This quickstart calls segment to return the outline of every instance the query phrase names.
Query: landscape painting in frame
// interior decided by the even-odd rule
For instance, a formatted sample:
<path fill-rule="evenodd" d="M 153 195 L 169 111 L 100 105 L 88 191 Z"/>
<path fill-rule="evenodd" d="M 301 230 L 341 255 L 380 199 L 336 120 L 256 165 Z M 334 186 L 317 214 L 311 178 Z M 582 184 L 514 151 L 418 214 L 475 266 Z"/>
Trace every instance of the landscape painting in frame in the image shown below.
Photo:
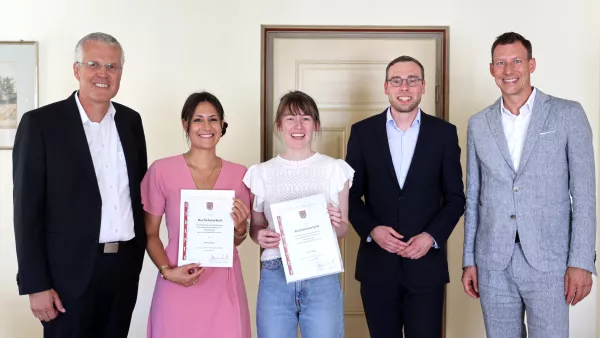
<path fill-rule="evenodd" d="M 0 64 L 0 129 L 16 129 L 17 125 L 17 88 L 16 84 L 17 74 L 17 64 L 13 62 L 4 62 Z"/>
<path fill-rule="evenodd" d="M 0 42 L 0 149 L 9 149 L 13 148 L 17 127 L 22 117 L 26 112 L 38 107 L 37 50 L 37 42 L 20 42 Z"/>

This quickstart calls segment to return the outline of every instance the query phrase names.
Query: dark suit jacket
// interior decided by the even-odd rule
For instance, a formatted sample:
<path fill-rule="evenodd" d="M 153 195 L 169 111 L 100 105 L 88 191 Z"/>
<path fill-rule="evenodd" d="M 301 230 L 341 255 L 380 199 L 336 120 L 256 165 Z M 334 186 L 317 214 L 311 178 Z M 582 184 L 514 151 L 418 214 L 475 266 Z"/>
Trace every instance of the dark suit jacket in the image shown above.
<path fill-rule="evenodd" d="M 80 116 L 73 93 L 68 99 L 33 110 L 23 115 L 17 130 L 13 153 L 13 177 L 14 223 L 18 265 L 19 294 L 30 294 L 54 288 L 61 297 L 76 297 L 84 291 L 90 280 L 98 253 L 102 202 L 90 152 Z M 135 230 L 136 260 L 130 268 L 139 275 L 143 261 L 146 238 L 140 195 L 140 183 L 147 169 L 147 157 L 144 132 L 140 115 L 131 109 L 113 102 L 116 111 L 115 121 L 125 157 L 127 167 Z"/>
<path fill-rule="evenodd" d="M 349 199 L 349 219 L 361 239 L 358 254 L 355 278 L 359 281 L 370 283 L 383 283 L 400 280 L 414 288 L 438 286 L 449 282 L 449 278 L 445 246 L 447 240 L 463 213 L 465 204 L 457 131 L 454 125 L 422 112 L 420 129 L 413 157 L 403 188 L 400 188 L 394 169 L 386 132 L 386 111 L 354 124 L 351 129 L 346 160 L 356 171 Z M 425 231 L 433 237 L 441 248 L 431 250 L 423 257 L 417 260 L 405 259 L 382 249 L 375 241 L 367 242 L 370 232 L 378 225 L 389 225 L 402 235 L 405 241 Z"/>

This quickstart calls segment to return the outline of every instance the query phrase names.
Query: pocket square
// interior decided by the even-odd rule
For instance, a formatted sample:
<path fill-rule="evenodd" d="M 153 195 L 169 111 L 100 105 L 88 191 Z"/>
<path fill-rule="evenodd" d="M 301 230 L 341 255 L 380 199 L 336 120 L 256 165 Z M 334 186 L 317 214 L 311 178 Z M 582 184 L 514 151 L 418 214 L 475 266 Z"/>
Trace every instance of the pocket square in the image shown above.
<path fill-rule="evenodd" d="M 557 131 L 548 131 L 540 133 L 540 135 L 542 135 L 551 133 L 555 133 Z"/>

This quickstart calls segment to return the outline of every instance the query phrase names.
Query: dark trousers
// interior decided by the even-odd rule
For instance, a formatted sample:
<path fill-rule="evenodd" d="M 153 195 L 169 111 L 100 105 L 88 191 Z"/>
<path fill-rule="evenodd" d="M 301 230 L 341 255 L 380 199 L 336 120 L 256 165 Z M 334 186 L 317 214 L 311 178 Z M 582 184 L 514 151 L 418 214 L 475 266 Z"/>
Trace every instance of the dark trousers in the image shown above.
<path fill-rule="evenodd" d="M 76 299 L 63 299 L 60 294 L 66 313 L 59 313 L 58 317 L 47 323 L 43 323 L 44 329 L 44 338 L 127 338 L 129 330 L 132 313 L 136 303 L 139 278 L 138 272 L 140 267 L 135 262 L 135 249 L 133 240 L 119 246 L 119 253 L 104 253 L 99 249 L 98 257 L 95 263 L 94 271 L 89 284 L 84 293 Z"/>
<path fill-rule="evenodd" d="M 361 295 L 371 338 L 403 338 L 403 331 L 406 338 L 440 338 L 442 334 L 443 308 L 444 298 L 444 285 L 422 290 L 411 290 L 400 282 L 387 284 L 371 284 L 361 283 Z"/>

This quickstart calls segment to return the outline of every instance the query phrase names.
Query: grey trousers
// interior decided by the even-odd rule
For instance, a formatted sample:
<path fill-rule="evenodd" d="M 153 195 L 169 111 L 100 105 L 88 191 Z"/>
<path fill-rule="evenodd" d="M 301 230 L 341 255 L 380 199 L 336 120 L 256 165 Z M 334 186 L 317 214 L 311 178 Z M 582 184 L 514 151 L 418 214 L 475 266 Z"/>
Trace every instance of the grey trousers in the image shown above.
<path fill-rule="evenodd" d="M 496 271 L 478 268 L 478 282 L 485 327 L 488 338 L 567 338 L 569 334 L 569 310 L 564 293 L 564 276 L 566 269 L 559 271 L 544 272 L 534 269 L 527 261 L 519 244 L 516 242 L 511 260 L 506 270 Z M 525 313 L 527 317 L 527 330 L 524 321 Z"/>

